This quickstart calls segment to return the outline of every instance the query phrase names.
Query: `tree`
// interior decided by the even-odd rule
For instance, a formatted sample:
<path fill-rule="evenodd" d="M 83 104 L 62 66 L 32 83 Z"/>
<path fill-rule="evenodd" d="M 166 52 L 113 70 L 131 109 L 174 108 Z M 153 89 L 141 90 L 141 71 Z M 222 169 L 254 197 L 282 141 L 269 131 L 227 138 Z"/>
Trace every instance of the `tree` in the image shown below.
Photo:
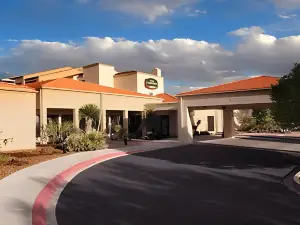
<path fill-rule="evenodd" d="M 100 114 L 100 110 L 97 105 L 91 104 L 86 104 L 79 109 L 79 113 L 80 119 L 84 119 L 85 121 L 85 131 L 87 132 L 91 132 L 94 124 L 95 127 L 99 121 Z"/>
<path fill-rule="evenodd" d="M 276 120 L 280 122 L 282 126 L 287 127 L 294 127 L 300 125 L 300 64 L 296 63 L 294 67 L 289 74 L 285 75 L 281 77 L 277 85 L 273 85 L 272 87 L 270 96 L 272 101 L 272 108 L 273 114 Z"/>

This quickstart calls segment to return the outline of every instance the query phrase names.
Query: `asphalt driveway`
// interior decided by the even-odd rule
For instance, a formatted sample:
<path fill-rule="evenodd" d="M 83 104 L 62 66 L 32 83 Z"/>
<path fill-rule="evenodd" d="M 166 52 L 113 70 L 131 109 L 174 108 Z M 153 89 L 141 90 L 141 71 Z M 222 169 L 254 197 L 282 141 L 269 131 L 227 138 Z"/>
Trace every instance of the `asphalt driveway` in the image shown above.
<path fill-rule="evenodd" d="M 300 195 L 293 191 L 283 184 L 283 180 L 296 166 L 300 165 L 300 159 L 297 155 L 239 147 L 225 146 L 209 144 L 199 144 L 159 150 L 118 158 L 94 166 L 76 176 L 66 187 L 59 198 L 56 209 L 56 214 L 58 225 L 179 225 L 212 225 L 225 224 L 234 225 L 249 224 L 253 225 L 280 224 L 300 224 Z"/>

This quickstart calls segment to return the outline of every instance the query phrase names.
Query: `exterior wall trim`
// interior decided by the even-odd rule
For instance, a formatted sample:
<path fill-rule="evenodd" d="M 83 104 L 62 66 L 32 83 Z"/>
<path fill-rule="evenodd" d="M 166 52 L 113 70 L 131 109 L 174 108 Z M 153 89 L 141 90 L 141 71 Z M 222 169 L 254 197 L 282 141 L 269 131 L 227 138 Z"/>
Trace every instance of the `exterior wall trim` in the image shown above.
<path fill-rule="evenodd" d="M 23 88 L 19 87 L 21 88 L 12 88 L 4 87 L 0 87 L 0 90 L 8 91 L 21 92 L 34 93 L 36 93 L 39 92 L 33 89 L 29 89 Z"/>
<path fill-rule="evenodd" d="M 184 94 L 184 93 L 176 95 L 175 98 L 176 96 L 179 97 L 195 96 L 206 95 L 220 94 L 229 93 L 234 93 L 249 92 L 256 91 L 271 90 L 270 88 L 262 88 L 264 89 L 259 89 L 243 90 L 230 91 L 218 92 L 203 93 L 195 94 Z"/>
<path fill-rule="evenodd" d="M 88 93 L 101 94 L 110 95 L 123 96 L 139 98 L 154 99 L 160 99 L 162 98 L 150 97 L 142 96 L 138 96 L 122 94 L 109 93 L 105 92 L 88 91 L 79 90 L 69 89 L 60 88 L 44 87 L 40 88 L 43 89 L 55 90 L 66 91 L 77 92 Z"/>

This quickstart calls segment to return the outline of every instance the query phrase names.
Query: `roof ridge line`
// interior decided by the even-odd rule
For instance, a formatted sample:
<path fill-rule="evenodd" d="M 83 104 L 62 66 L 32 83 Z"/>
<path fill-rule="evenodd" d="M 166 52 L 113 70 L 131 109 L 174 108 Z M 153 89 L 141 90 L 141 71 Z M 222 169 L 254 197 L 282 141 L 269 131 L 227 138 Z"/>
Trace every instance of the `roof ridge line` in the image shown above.
<path fill-rule="evenodd" d="M 182 92 L 177 94 L 176 96 L 180 96 L 178 95 L 189 93 L 195 91 L 204 89 L 208 88 L 212 88 L 226 85 L 236 83 L 242 81 L 244 81 L 252 79 L 256 79 L 262 77 L 270 77 L 272 76 L 259 75 L 261 76 L 253 77 L 249 77 L 245 79 L 242 79 L 233 81 L 226 83 L 221 84 L 208 87 L 195 89 L 191 91 Z"/>
<path fill-rule="evenodd" d="M 163 94 L 165 94 L 171 97 L 178 99 L 177 97 L 168 93 L 164 92 Z"/>
<path fill-rule="evenodd" d="M 62 68 L 58 68 L 49 70 L 43 71 L 32 73 L 21 75 L 24 76 L 32 75 L 45 72 L 64 68 L 66 67 L 60 67 Z M 52 72 L 47 74 L 41 75 L 41 76 L 53 74 L 57 73 L 62 72 L 68 71 L 73 69 L 77 69 L 78 68 L 69 67 L 71 68 L 60 71 Z M 70 66 L 65 66 L 68 67 Z"/>

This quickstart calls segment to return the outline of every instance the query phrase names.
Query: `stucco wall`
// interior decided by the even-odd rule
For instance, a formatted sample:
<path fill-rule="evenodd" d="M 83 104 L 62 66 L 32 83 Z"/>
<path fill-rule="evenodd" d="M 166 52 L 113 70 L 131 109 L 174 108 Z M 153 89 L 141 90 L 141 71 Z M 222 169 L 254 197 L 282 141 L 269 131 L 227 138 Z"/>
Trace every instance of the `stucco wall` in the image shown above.
<path fill-rule="evenodd" d="M 6 146 L 3 144 L 3 140 L 0 140 L 1 146 L 0 151 L 16 150 L 27 149 L 31 149 L 35 148 L 36 136 L 36 93 L 21 92 L 13 91 L 8 91 L 0 90 L 0 131 L 4 131 L 0 135 L 0 139 L 13 138 L 13 142 L 9 142 Z"/>
<path fill-rule="evenodd" d="M 86 82 L 95 83 L 101 85 L 110 87 L 114 87 L 114 75 L 118 72 L 116 72 L 114 67 L 109 65 L 101 64 L 95 64 L 95 65 L 83 68 L 84 78 L 84 79 Z"/>
<path fill-rule="evenodd" d="M 212 133 L 221 132 L 222 130 L 222 122 L 223 124 L 222 115 L 222 110 L 194 110 L 195 114 L 193 118 L 195 123 L 197 123 L 198 120 L 201 120 L 201 123 L 198 128 L 197 131 L 208 131 L 208 121 L 207 117 L 209 116 L 213 116 L 214 118 L 214 132 Z"/>
<path fill-rule="evenodd" d="M 145 94 L 148 94 L 153 93 L 153 95 L 158 95 L 156 94 L 164 93 L 164 78 L 159 76 L 143 73 L 138 72 L 137 76 L 137 80 L 138 84 L 137 92 Z M 145 86 L 145 79 L 149 79 L 147 78 L 152 78 L 156 80 L 157 80 L 158 84 L 158 88 L 153 90 L 149 89 L 148 90 Z"/>
<path fill-rule="evenodd" d="M 85 67 L 83 68 L 84 80 L 87 82 L 98 84 L 99 84 L 99 66 L 97 65 L 94 66 L 85 68 Z"/>
<path fill-rule="evenodd" d="M 94 104 L 100 107 L 100 94 L 98 93 L 88 93 L 72 91 L 58 90 L 44 89 L 42 90 L 42 94 L 43 106 L 46 108 L 52 108 L 73 109 L 78 109 L 82 106 L 86 104 Z"/>
<path fill-rule="evenodd" d="M 137 92 L 137 77 L 136 73 L 131 73 L 133 74 L 125 75 L 119 75 L 114 77 L 114 87 L 117 88 L 127 90 L 133 91 Z"/>
<path fill-rule="evenodd" d="M 231 93 L 213 94 L 206 94 L 194 96 L 186 96 L 182 97 L 183 101 L 183 105 L 186 107 L 197 107 L 201 106 L 210 107 L 210 106 L 215 107 L 229 106 L 236 107 L 235 109 L 239 109 L 243 106 L 249 108 L 253 108 L 260 104 L 271 104 L 271 102 L 269 94 L 269 90 L 263 90 L 259 91 L 236 92 Z"/>
<path fill-rule="evenodd" d="M 107 110 L 125 110 L 125 109 L 129 111 L 143 111 L 147 103 L 159 103 L 163 101 L 159 99 L 149 98 L 145 98 L 129 96 L 121 96 L 115 95 L 103 94 L 103 107 Z"/>

